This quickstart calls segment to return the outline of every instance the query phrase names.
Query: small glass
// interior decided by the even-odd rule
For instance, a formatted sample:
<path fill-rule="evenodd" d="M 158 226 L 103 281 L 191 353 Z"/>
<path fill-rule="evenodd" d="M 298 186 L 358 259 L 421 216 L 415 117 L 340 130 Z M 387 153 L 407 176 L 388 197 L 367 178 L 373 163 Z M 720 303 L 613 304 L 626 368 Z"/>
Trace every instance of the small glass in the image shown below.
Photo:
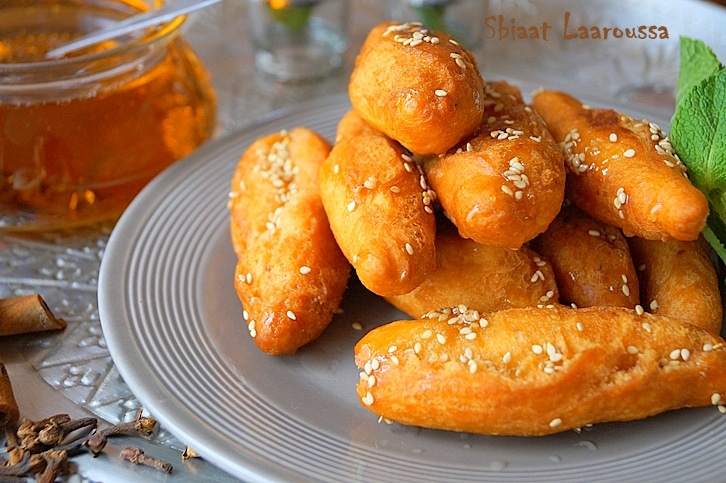
<path fill-rule="evenodd" d="M 480 47 L 483 39 L 484 21 L 487 15 L 489 4 L 488 0 L 387 0 L 386 6 L 388 15 L 391 20 L 406 22 L 420 22 L 430 29 L 445 31 L 469 50 L 474 51 Z"/>
<path fill-rule="evenodd" d="M 172 163 L 187 155 L 212 136 L 215 127 L 216 99 L 208 74 L 188 45 L 179 35 L 186 18 L 179 18 L 158 28 L 132 34 L 53 60 L 45 59 L 45 52 L 79 36 L 162 4 L 160 0 L 97 0 L 90 2 L 63 0 L 32 2 L 25 0 L 4 0 L 0 13 L 0 231 L 17 231 L 56 229 L 118 217 L 135 195 L 156 175 Z"/>
<path fill-rule="evenodd" d="M 255 52 L 255 66 L 264 76 L 280 82 L 307 82 L 322 79 L 339 71 L 343 62 L 343 55 L 348 46 L 348 24 L 349 0 L 249 0 L 250 25 Z"/>

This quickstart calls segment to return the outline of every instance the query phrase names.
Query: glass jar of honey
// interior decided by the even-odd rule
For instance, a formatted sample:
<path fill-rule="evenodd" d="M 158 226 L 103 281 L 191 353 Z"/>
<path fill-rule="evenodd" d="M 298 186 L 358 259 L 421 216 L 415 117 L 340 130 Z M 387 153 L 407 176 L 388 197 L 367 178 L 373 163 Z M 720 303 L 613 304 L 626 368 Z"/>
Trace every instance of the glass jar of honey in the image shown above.
<path fill-rule="evenodd" d="M 179 33 L 186 18 L 181 17 L 167 24 L 90 47 L 58 59 L 46 59 L 46 52 L 82 35 L 143 11 L 161 6 L 161 0 L 4 0 L 0 5 L 0 231 L 18 231 L 56 229 L 117 217 L 144 185 L 169 165 L 187 155 L 212 136 L 215 127 L 216 99 L 208 73 Z"/>

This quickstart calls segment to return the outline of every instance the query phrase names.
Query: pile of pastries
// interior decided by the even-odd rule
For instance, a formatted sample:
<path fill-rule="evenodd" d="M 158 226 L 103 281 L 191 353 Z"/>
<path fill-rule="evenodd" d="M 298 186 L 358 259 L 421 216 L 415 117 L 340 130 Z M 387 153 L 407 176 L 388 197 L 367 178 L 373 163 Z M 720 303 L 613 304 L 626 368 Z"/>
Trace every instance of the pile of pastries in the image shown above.
<path fill-rule="evenodd" d="M 231 235 L 238 258 L 234 282 L 251 336 L 262 351 L 274 355 L 291 354 L 320 335 L 335 316 L 353 270 L 363 285 L 411 317 L 379 326 L 365 334 L 355 347 L 355 362 L 361 370 L 357 388 L 361 404 L 387 421 L 439 429 L 501 435 L 544 435 L 602 422 L 640 419 L 676 408 L 713 405 L 726 412 L 726 345 L 721 337 L 722 305 L 717 273 L 702 233 L 709 210 L 705 196 L 689 182 L 686 170 L 658 125 L 608 109 L 594 108 L 565 93 L 546 90 L 534 92 L 529 105 L 516 85 L 482 79 L 475 56 L 444 32 L 430 30 L 420 24 L 387 22 L 372 29 L 359 53 L 348 87 L 352 109 L 340 120 L 333 145 L 303 125 L 257 139 L 243 154 L 232 178 L 230 195 Z"/>

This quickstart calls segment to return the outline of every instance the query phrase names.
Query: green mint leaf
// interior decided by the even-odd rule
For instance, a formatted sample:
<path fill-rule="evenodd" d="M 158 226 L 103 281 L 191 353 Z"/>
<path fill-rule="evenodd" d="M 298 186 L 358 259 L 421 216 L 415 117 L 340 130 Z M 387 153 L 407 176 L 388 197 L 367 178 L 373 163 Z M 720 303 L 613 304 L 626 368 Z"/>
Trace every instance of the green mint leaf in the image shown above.
<path fill-rule="evenodd" d="M 686 37 L 680 37 L 680 66 L 678 82 L 676 94 L 676 102 L 679 103 L 687 92 L 693 87 L 705 79 L 715 74 L 724 67 L 719 60 L 710 47 L 701 41 Z"/>
<path fill-rule="evenodd" d="M 672 120 L 671 139 L 674 148 L 688 168 L 691 181 L 711 199 L 712 191 L 726 189 L 726 69 L 722 69 L 714 75 L 706 78 L 689 90 L 678 104 Z M 720 215 L 726 215 L 723 211 Z"/>
<path fill-rule="evenodd" d="M 710 206 L 710 213 L 706 228 L 703 233 L 716 253 L 726 262 L 726 70 L 710 48 L 701 41 L 681 37 L 681 62 L 676 100 L 676 109 L 672 119 L 670 136 L 672 144 L 689 171 L 689 177 L 695 186 L 706 195 Z"/>

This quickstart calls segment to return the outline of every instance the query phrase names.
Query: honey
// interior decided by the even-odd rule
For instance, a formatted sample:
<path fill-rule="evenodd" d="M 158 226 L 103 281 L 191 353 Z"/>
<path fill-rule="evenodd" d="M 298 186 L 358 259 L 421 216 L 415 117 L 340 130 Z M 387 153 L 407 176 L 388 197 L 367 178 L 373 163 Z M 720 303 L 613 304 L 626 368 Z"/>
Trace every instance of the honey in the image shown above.
<path fill-rule="evenodd" d="M 159 28 L 102 44 L 57 60 L 44 59 L 47 51 L 83 34 L 154 6 L 139 0 L 106 0 L 86 5 L 69 0 L 39 2 L 13 1 L 4 2 L 0 10 L 0 230 L 29 230 L 62 228 L 119 216 L 136 194 L 155 176 L 171 164 L 189 154 L 212 136 L 215 126 L 216 100 L 209 76 L 190 47 L 178 33 L 183 17 Z"/>

